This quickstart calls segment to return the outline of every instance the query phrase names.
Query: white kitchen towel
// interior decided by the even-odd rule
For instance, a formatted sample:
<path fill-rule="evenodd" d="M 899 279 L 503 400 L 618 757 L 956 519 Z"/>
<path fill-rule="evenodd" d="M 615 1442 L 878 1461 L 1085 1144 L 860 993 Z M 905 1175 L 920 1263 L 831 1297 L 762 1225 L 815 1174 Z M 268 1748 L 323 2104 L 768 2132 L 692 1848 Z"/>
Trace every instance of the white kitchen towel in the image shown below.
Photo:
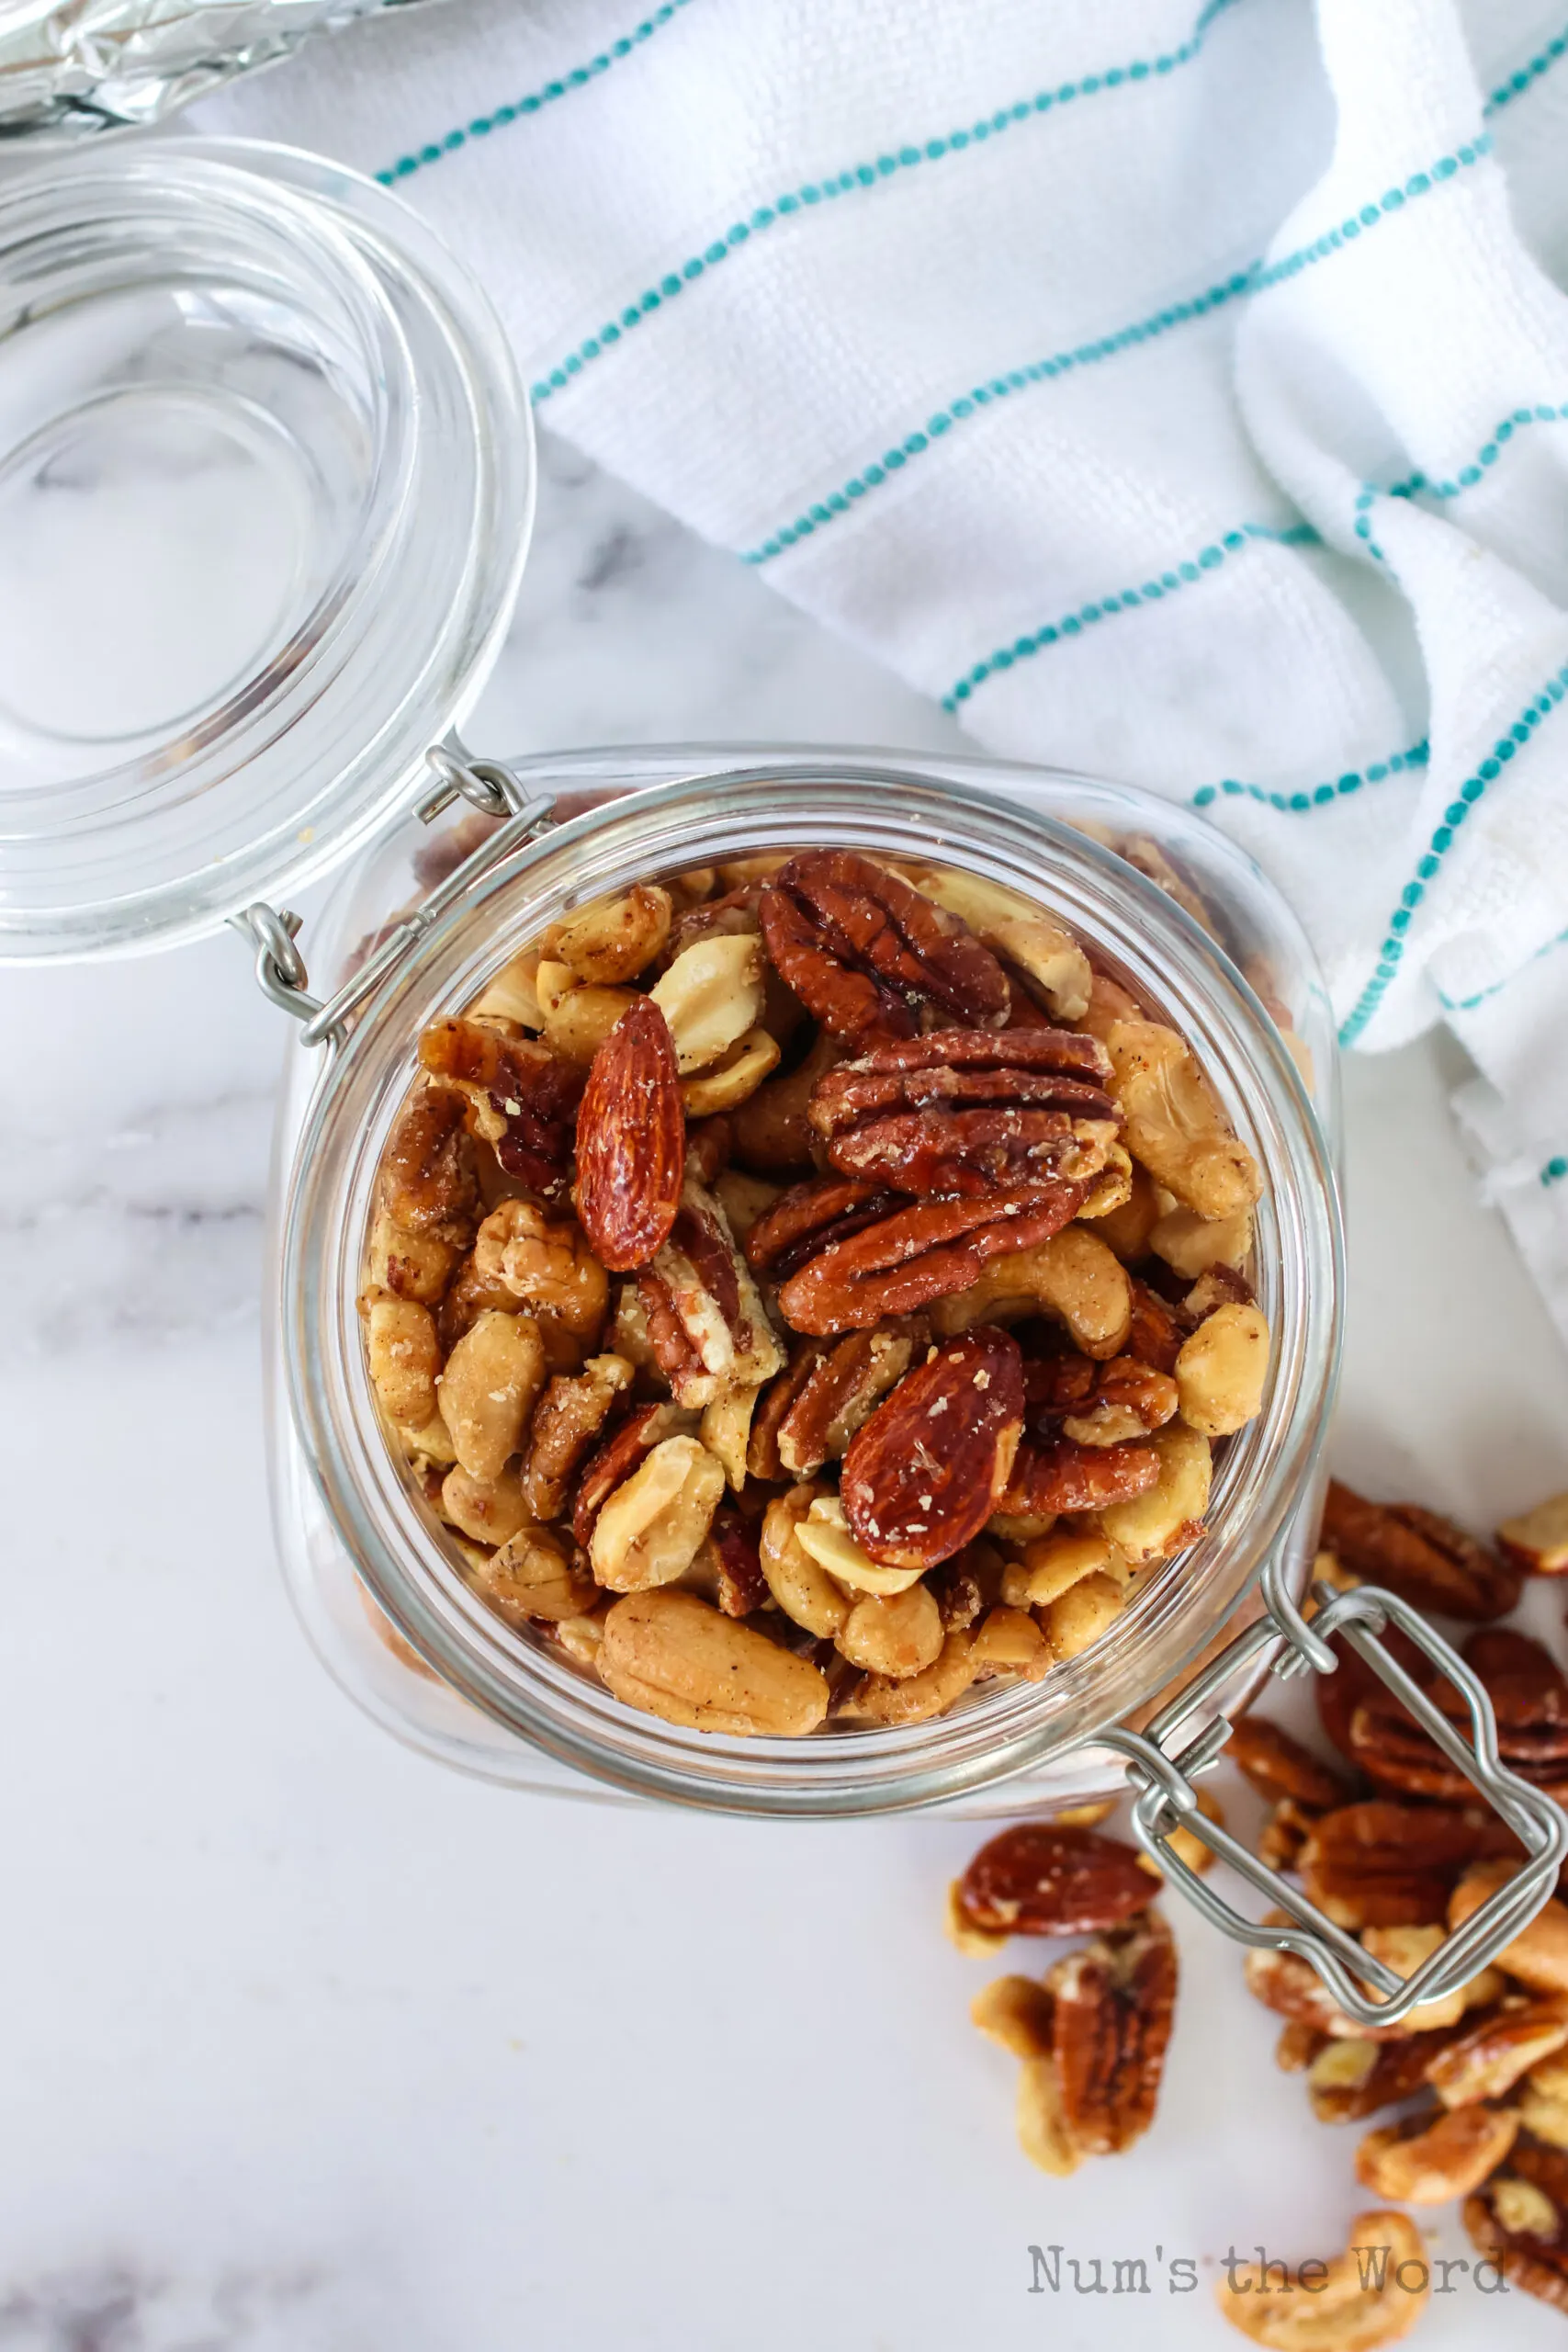
<path fill-rule="evenodd" d="M 1293 898 L 1320 950 L 1348 1046 L 1392 1046 L 1446 1019 L 1484 1073 L 1461 1110 L 1498 1201 L 1568 1338 L 1568 29 L 1563 1 L 1302 0 L 669 0 L 639 18 L 612 0 L 451 0 L 372 20 L 197 111 L 203 124 L 288 138 L 373 171 L 432 218 L 488 284 L 515 339 L 542 418 L 947 707 L 989 748 L 1134 781 L 1202 809 L 1238 837 Z"/>

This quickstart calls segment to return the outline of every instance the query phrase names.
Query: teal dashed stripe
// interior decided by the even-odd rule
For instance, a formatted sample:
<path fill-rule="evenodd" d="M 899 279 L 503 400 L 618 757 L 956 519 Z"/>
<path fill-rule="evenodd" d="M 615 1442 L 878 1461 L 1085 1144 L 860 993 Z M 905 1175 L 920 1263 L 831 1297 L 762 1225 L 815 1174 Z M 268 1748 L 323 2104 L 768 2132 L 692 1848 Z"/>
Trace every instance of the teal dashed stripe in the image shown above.
<path fill-rule="evenodd" d="M 1544 50 L 1509 77 L 1508 81 L 1491 93 L 1485 110 L 1489 115 L 1507 106 L 1538 83 L 1568 51 L 1568 31 L 1551 40 Z"/>
<path fill-rule="evenodd" d="M 1557 1154 L 1547 1162 L 1540 1172 L 1540 1182 L 1544 1189 L 1568 1178 L 1568 1158 Z"/>
<path fill-rule="evenodd" d="M 595 80 L 654 36 L 689 0 L 664 0 L 647 18 L 583 64 L 542 85 L 540 89 L 470 120 L 466 127 L 450 130 L 439 141 L 430 142 L 374 175 L 378 183 L 389 187 L 496 130 L 536 113 L 543 107 Z"/>
<path fill-rule="evenodd" d="M 966 421 L 1010 395 L 1156 339 L 1176 327 L 1209 315 L 1235 300 L 1251 298 L 1321 260 L 1491 152 L 1490 137 L 1483 135 L 1368 205 L 1312 243 L 1268 265 L 1258 259 L 1223 282 L 1111 334 L 976 385 L 935 411 L 926 421 L 835 490 L 746 552 L 743 560 L 751 565 L 764 564 L 836 519 Z M 558 388 L 566 377 L 556 369 L 549 381 Z"/>
<path fill-rule="evenodd" d="M 1480 764 L 1448 808 L 1416 868 L 1416 876 L 1402 891 L 1400 902 L 1391 916 L 1373 977 L 1339 1033 L 1340 1043 L 1348 1046 L 1365 1028 L 1395 975 L 1404 954 L 1404 937 L 1434 876 L 1472 809 L 1568 691 L 1568 666 L 1566 662 Z"/>
<path fill-rule="evenodd" d="M 1281 545 L 1318 544 L 1318 535 L 1305 523 L 1280 529 L 1248 523 L 1227 533 L 1187 560 L 1137 588 L 1130 588 L 1091 603 L 994 652 L 973 666 L 942 699 L 942 708 L 955 712 L 985 681 L 1059 643 L 1071 640 L 1102 619 L 1156 602 L 1201 580 L 1252 541 L 1264 540 Z"/>
<path fill-rule="evenodd" d="M 1461 1000 L 1452 1000 L 1438 990 L 1439 1000 L 1447 1012 L 1466 1012 L 1475 1009 L 1508 987 L 1524 973 L 1556 948 L 1568 943 L 1568 929 L 1545 943 L 1522 965 L 1503 978 Z"/>
<path fill-rule="evenodd" d="M 964 128 L 897 149 L 803 185 L 763 204 L 666 276 L 529 387 L 535 403 L 547 399 L 649 316 L 744 245 L 784 220 L 818 208 L 853 191 L 871 188 L 924 164 L 939 162 L 1004 134 L 1017 125 L 1050 114 L 1062 105 L 1162 76 L 1190 62 L 1199 53 L 1209 26 L 1236 0 L 1209 0 L 1188 40 L 1170 51 L 1088 75 L 1003 107 Z"/>
<path fill-rule="evenodd" d="M 1212 806 L 1219 797 L 1243 797 L 1281 812 L 1304 813 L 1354 795 L 1367 786 L 1379 784 L 1393 775 L 1425 767 L 1429 758 L 1428 743 L 1422 740 L 1360 771 L 1349 772 L 1309 788 L 1287 792 L 1230 779 L 1201 787 L 1191 794 L 1190 805 L 1200 809 Z"/>
<path fill-rule="evenodd" d="M 1377 498 L 1413 500 L 1418 495 L 1449 502 L 1482 482 L 1517 432 L 1535 424 L 1568 421 L 1568 402 L 1517 408 L 1499 423 L 1473 458 L 1453 478 L 1435 481 L 1418 471 L 1385 488 L 1363 482 L 1355 503 L 1355 533 L 1376 560 L 1387 563 L 1385 553 L 1372 537 L 1371 511 Z"/>

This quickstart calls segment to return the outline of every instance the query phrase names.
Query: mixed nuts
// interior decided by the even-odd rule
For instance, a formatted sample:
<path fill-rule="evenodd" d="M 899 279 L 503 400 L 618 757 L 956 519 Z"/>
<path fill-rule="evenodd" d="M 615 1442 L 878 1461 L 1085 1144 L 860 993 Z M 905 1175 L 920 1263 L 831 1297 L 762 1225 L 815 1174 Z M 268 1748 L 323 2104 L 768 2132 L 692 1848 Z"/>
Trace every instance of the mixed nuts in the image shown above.
<path fill-rule="evenodd" d="M 1201 1533 L 1214 1449 L 1259 1411 L 1271 1341 L 1247 1277 L 1259 1173 L 1190 1050 L 1037 906 L 972 876 L 822 848 L 645 882 L 574 913 L 511 961 L 466 1012 L 431 1025 L 382 1165 L 361 1298 L 369 1372 L 386 1428 L 474 1590 L 510 1624 L 549 1641 L 628 1704 L 685 1728 L 777 1736 L 932 1718 L 982 1679 L 1039 1678 L 1101 1638 L 1143 1576 Z"/>

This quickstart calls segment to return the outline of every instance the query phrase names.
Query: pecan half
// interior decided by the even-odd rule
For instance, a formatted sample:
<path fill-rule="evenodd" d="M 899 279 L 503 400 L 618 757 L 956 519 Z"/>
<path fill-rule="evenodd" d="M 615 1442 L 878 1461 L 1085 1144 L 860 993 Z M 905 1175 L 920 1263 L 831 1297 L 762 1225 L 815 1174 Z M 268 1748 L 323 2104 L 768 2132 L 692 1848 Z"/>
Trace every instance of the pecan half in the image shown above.
<path fill-rule="evenodd" d="M 716 1511 L 708 1532 L 716 1561 L 717 1605 L 725 1615 L 740 1618 L 762 1607 L 769 1600 L 769 1588 L 761 1566 L 756 1532 L 733 1506 L 724 1505 Z"/>
<path fill-rule="evenodd" d="M 817 1177 L 788 1188 L 757 1217 L 746 1238 L 745 1255 L 755 1272 L 781 1284 L 819 1253 L 879 1223 L 907 1204 L 900 1195 L 877 1183 L 837 1177 Z"/>
<path fill-rule="evenodd" d="M 917 1338 L 910 1329 L 879 1327 L 870 1331 L 852 1333 L 835 1344 L 807 1341 L 807 1351 L 784 1377 L 790 1384 L 784 1409 L 771 1426 L 781 1469 L 765 1475 L 810 1477 L 828 1461 L 840 1459 L 880 1401 L 908 1370 Z"/>
<path fill-rule="evenodd" d="M 1530 2139 L 1517 2140 L 1504 2166 L 1480 2191 L 1467 2199 L 1461 2210 L 1464 2225 L 1479 2253 L 1497 2265 L 1508 2285 L 1532 2295 L 1568 2315 L 1568 2154 Z"/>
<path fill-rule="evenodd" d="M 1174 2015 L 1178 1971 L 1174 1939 L 1157 1911 L 1100 1937 L 1086 1950 L 1059 1962 L 1046 1976 L 1047 1988 L 1054 1997 L 1053 2053 L 1060 2085 L 1064 2120 L 1073 2143 L 1085 2154 L 1119 2154 L 1143 2135 L 1154 2120 Z"/>
<path fill-rule="evenodd" d="M 433 1078 L 462 1090 L 468 1102 L 468 1123 L 472 1132 L 490 1144 L 505 1171 L 536 1191 L 549 1193 L 564 1189 L 572 1147 L 572 1122 L 581 1088 L 581 1072 L 521 1032 L 510 1035 L 492 1024 L 458 1017 L 436 1023 L 423 1033 L 419 1046 L 421 1064 Z"/>
<path fill-rule="evenodd" d="M 844 1457 L 840 1494 L 850 1530 L 869 1557 L 883 1566 L 925 1570 L 955 1555 L 980 1534 L 1007 1483 L 1022 1423 L 1023 1397 L 1021 1352 L 1010 1335 L 983 1325 L 938 1349 L 899 1383 L 854 1436 Z"/>
<path fill-rule="evenodd" d="M 815 1089 L 808 1114 L 833 1167 L 849 1176 L 877 1180 L 911 1194 L 985 1195 L 1064 1176 L 1089 1177 L 1103 1169 L 1121 1120 L 1105 1088 L 1110 1061 L 1095 1038 L 1044 1027 L 1030 1032 L 939 1031 L 923 1037 L 889 1041 L 826 1074 Z"/>
<path fill-rule="evenodd" d="M 767 951 L 782 977 L 815 1016 L 833 1034 L 857 1035 L 873 1029 L 896 1036 L 911 1036 L 922 1026 L 1000 1027 L 1010 1010 L 1010 989 L 1002 967 L 959 918 L 942 912 L 899 876 L 849 850 L 822 850 L 792 859 L 762 888 L 759 909 Z"/>
<path fill-rule="evenodd" d="M 1087 1446 L 1065 1438 L 1044 1445 L 1027 1439 L 1018 1448 L 1009 1483 L 998 1504 L 998 1512 L 1020 1519 L 1043 1518 L 1067 1511 L 1093 1510 L 1153 1490 L 1161 1476 L 1160 1457 L 1150 1446 L 1134 1443 Z"/>
<path fill-rule="evenodd" d="M 637 998 L 593 1055 L 579 1112 L 577 1132 L 579 1216 L 601 1263 L 612 1272 L 628 1272 L 651 1261 L 669 1237 L 681 1207 L 686 1134 L 674 1046 L 665 1017 L 650 998 Z"/>
<path fill-rule="evenodd" d="M 1368 1582 L 1380 1584 L 1417 1607 L 1483 1623 L 1506 1615 L 1518 1601 L 1523 1574 L 1440 1515 L 1411 1504 L 1381 1505 L 1369 1501 L 1337 1481 L 1331 1481 L 1325 1508 L 1321 1542 L 1351 1574 Z"/>
<path fill-rule="evenodd" d="M 465 1130 L 468 1099 L 457 1090 L 430 1085 L 412 1096 L 394 1124 L 383 1160 L 383 1192 L 387 1212 L 396 1226 L 462 1247 L 471 1238 L 479 1204 L 472 1147 Z"/>
<path fill-rule="evenodd" d="M 725 1386 L 757 1388 L 781 1370 L 784 1358 L 747 1264 L 737 1250 L 719 1203 L 705 1187 L 687 1177 L 669 1238 L 638 1277 L 637 1288 L 647 1316 L 650 1347 L 679 1403 L 696 1408 L 706 1404 Z"/>
<path fill-rule="evenodd" d="M 1340 1776 L 1275 1723 L 1249 1713 L 1235 1720 L 1224 1753 L 1258 1793 L 1270 1800 L 1290 1800 L 1324 1811 L 1347 1805 L 1350 1792 Z"/>
<path fill-rule="evenodd" d="M 970 1287 L 987 1261 L 1048 1239 L 1070 1221 L 1086 1193 L 1088 1186 L 1060 1179 L 1051 1189 L 998 1193 L 987 1200 L 927 1201 L 897 1207 L 847 1238 L 832 1241 L 790 1276 L 780 1291 L 780 1308 L 795 1329 L 818 1336 L 863 1328 L 907 1314 Z"/>
<path fill-rule="evenodd" d="M 1170 1377 L 1124 1353 L 1103 1363 L 1069 1350 L 1026 1362 L 1027 1427 L 1032 1434 L 1048 1442 L 1062 1436 L 1081 1445 L 1108 1446 L 1149 1434 L 1173 1419 L 1178 1408 L 1177 1385 Z"/>
<path fill-rule="evenodd" d="M 1465 2029 L 1451 2027 L 1426 2032 L 1402 2032 L 1398 2039 L 1344 2037 L 1330 2040 L 1314 2055 L 1307 2070 L 1309 2098 L 1316 2120 L 1327 2123 L 1360 2121 L 1427 2090 L 1427 2064 Z"/>
<path fill-rule="evenodd" d="M 1379 1799 L 1345 1805 L 1316 1821 L 1298 1859 L 1307 1894 L 1338 1925 L 1351 1928 L 1428 1924 L 1445 1919 L 1449 1896 L 1470 1863 L 1496 1849 L 1495 1838 L 1503 1825 L 1480 1808 L 1463 1811 L 1437 1806 L 1408 1806 Z"/>
<path fill-rule="evenodd" d="M 523 1496 L 532 1518 L 542 1522 L 557 1518 L 565 1504 L 570 1479 L 633 1378 L 633 1365 L 616 1354 L 607 1353 L 589 1359 L 581 1374 L 553 1376 L 534 1412 L 523 1476 Z"/>
<path fill-rule="evenodd" d="M 967 1925 L 998 1934 L 1063 1936 L 1110 1929 L 1147 1907 L 1158 1893 L 1158 1884 L 1134 1848 L 1092 1830 L 1049 1823 L 1024 1823 L 998 1833 L 976 1854 L 957 1884 L 955 1905 Z"/>
<path fill-rule="evenodd" d="M 1496 1719 L 1499 1753 L 1512 1770 L 1560 1800 L 1568 1795 L 1568 1681 L 1542 1645 L 1510 1628 L 1486 1628 L 1468 1637 L 1463 1654 L 1487 1689 Z M 1349 1751 L 1372 1781 L 1400 1792 L 1463 1802 L 1472 1785 L 1384 1687 L 1379 1684 L 1369 1690 L 1350 1715 L 1348 1730 Z M 1427 1668 L 1433 1702 L 1469 1740 L 1469 1712 L 1458 1690 Z"/>

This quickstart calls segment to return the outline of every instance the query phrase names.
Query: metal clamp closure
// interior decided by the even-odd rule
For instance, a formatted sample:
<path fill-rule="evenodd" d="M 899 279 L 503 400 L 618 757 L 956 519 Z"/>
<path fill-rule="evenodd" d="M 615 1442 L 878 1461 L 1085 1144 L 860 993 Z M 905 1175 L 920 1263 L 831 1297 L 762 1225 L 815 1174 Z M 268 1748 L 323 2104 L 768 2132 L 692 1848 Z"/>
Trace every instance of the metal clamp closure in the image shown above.
<path fill-rule="evenodd" d="M 498 829 L 387 932 L 347 981 L 324 1002 L 309 993 L 307 967 L 297 944 L 300 916 L 258 901 L 229 920 L 254 945 L 256 979 L 268 1000 L 300 1022 L 303 1045 L 341 1045 L 351 1018 L 425 932 L 487 871 L 552 821 L 553 795 L 532 799 L 512 772 L 498 763 L 469 760 L 449 746 L 432 747 L 425 757 L 440 781 L 415 803 L 413 813 L 426 824 L 461 797 L 482 813 L 499 820 Z"/>
<path fill-rule="evenodd" d="M 1383 1589 L 1363 1586 L 1343 1593 L 1318 1584 L 1310 1622 L 1290 1600 L 1280 1609 L 1279 1581 L 1263 1579 L 1267 1613 L 1226 1647 L 1141 1734 L 1116 1729 L 1094 1743 L 1122 1754 L 1134 1794 L 1134 1833 L 1174 1888 L 1224 1934 L 1247 1947 L 1290 1951 L 1312 1965 L 1348 2019 L 1366 2028 L 1398 2024 L 1421 2004 L 1441 1999 L 1465 1984 L 1520 1932 L 1549 1899 L 1568 1845 L 1568 1817 L 1552 1800 L 1508 1770 L 1499 1758 L 1492 1702 L 1476 1674 L 1415 1610 Z M 1183 1747 L 1182 1729 L 1213 1694 L 1258 1655 L 1271 1647 L 1270 1670 L 1282 1678 L 1308 1669 L 1337 1670 L 1328 1636 L 1340 1634 L 1520 1839 L 1527 1856 L 1516 1874 L 1407 1979 L 1399 1977 L 1281 1876 L 1200 1812 L 1194 1779 L 1216 1761 L 1231 1734 L 1230 1722 L 1219 1716 Z M 1183 1826 L 1296 1924 L 1258 1925 L 1214 1892 L 1169 1846 L 1170 1834 Z M 1472 1737 L 1467 1740 L 1377 1639 L 1390 1623 L 1407 1635 L 1458 1690 L 1468 1709 Z"/>

